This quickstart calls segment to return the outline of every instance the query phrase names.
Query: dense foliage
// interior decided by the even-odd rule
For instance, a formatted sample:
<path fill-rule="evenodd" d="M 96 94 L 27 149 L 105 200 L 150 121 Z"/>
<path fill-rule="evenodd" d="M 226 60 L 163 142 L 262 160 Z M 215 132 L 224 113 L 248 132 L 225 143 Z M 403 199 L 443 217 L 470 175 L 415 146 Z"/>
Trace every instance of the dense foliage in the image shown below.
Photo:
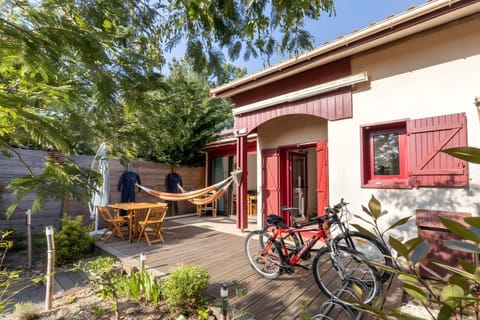
<path fill-rule="evenodd" d="M 173 0 L 157 2 L 137 0 L 124 1 L 112 0 L 87 1 L 59 0 L 27 1 L 23 0 L 0 0 L 0 120 L 0 151 L 6 151 L 15 156 L 14 146 L 57 150 L 68 156 L 75 153 L 93 153 L 102 142 L 107 142 L 113 155 L 128 159 L 141 154 L 174 164 L 196 164 L 200 156 L 194 152 L 202 149 L 211 137 L 205 136 L 207 126 L 215 132 L 226 116 L 218 114 L 226 109 L 208 101 L 205 88 L 189 77 L 174 85 L 160 73 L 166 63 L 166 56 L 179 43 L 183 44 L 193 70 L 217 85 L 230 80 L 236 73 L 224 66 L 225 52 L 229 58 L 268 56 L 276 52 L 295 54 L 312 46 L 312 37 L 302 28 L 305 19 L 319 17 L 322 12 L 333 13 L 333 1 L 327 0 L 278 2 L 274 1 L 181 1 Z M 8 187 L 15 193 L 15 200 L 7 213 L 12 212 L 19 199 L 27 192 L 41 186 L 47 191 L 40 194 L 32 210 L 38 211 L 48 196 L 66 193 L 80 200 L 93 191 L 94 183 L 77 184 L 79 179 L 96 175 L 88 170 L 74 167 L 71 162 L 66 161 L 50 167 L 40 179 L 31 172 L 19 182 Z M 168 116 L 184 117 L 185 124 L 176 124 L 178 128 L 174 133 L 180 148 L 167 139 L 172 133 Z M 160 122 L 168 118 L 169 124 L 157 123 L 156 128 L 149 128 L 152 122 L 149 115 L 155 115 Z M 192 105 L 189 109 L 179 97 L 191 98 L 202 107 Z M 58 186 L 58 177 L 75 175 Z M 163 128 L 157 137 L 151 133 Z M 149 145 L 164 149 L 149 150 Z"/>
<path fill-rule="evenodd" d="M 73 219 L 70 218 L 66 215 L 64 215 L 61 222 L 61 230 L 60 230 L 54 234 L 55 240 L 55 248 L 56 252 L 55 259 L 55 264 L 58 266 L 64 266 L 65 264 L 74 262 L 88 255 L 93 253 L 95 238 L 89 235 L 89 228 L 83 226 L 82 216 L 78 216 Z"/>

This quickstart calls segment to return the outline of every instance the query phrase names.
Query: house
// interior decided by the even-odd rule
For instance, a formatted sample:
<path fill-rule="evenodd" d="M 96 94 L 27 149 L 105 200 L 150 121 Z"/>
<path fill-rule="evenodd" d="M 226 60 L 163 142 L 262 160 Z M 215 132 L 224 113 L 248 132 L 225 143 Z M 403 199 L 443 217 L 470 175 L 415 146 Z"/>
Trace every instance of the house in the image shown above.
<path fill-rule="evenodd" d="M 211 95 L 217 98 L 230 98 L 234 103 L 234 134 L 229 141 L 209 149 L 209 176 L 220 168 L 216 161 L 229 164 L 230 169 L 238 167 L 243 170 L 243 179 L 236 191 L 237 228 L 244 230 L 254 221 L 248 219 L 248 193 L 253 186 L 256 193 L 256 223 L 261 226 L 267 213 L 281 214 L 280 206 L 287 205 L 298 207 L 297 217 L 301 219 L 322 214 L 325 206 L 345 199 L 354 213 L 360 214 L 372 195 L 380 200 L 391 221 L 423 210 L 435 214 L 448 212 L 454 214 L 460 212 L 478 216 L 480 168 L 442 153 L 441 149 L 459 146 L 480 146 L 480 125 L 475 102 L 480 93 L 480 1 L 462 0 L 433 0 L 324 44 L 307 53 L 213 89 Z M 417 229 L 409 225 L 403 231 L 406 236 L 413 236 Z M 236 164 L 224 159 L 235 156 Z"/>

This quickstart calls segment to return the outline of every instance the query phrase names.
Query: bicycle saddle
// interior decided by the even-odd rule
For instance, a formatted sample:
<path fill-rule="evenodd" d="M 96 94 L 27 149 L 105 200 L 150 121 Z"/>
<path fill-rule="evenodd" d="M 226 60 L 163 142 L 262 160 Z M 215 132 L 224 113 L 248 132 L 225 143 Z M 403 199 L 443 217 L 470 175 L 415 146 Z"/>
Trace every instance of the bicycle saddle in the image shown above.
<path fill-rule="evenodd" d="M 282 206 L 281 209 L 283 211 L 288 211 L 290 212 L 295 211 L 296 211 L 300 208 L 294 207 Z"/>
<path fill-rule="evenodd" d="M 277 225 L 276 226 L 281 223 L 284 224 L 285 222 L 284 218 L 280 216 L 272 214 L 266 217 L 267 224 L 273 225 Z"/>

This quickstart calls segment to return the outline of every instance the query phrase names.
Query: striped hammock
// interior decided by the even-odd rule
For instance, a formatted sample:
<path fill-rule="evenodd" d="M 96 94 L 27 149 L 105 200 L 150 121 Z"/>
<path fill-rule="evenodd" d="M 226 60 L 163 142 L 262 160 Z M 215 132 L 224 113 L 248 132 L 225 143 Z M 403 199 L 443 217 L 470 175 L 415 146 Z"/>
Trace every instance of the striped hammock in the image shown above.
<path fill-rule="evenodd" d="M 216 200 L 221 197 L 234 181 L 237 185 L 239 183 L 240 179 L 241 170 L 236 170 L 231 173 L 231 176 L 215 184 L 208 186 L 204 188 L 188 192 L 179 186 L 181 193 L 172 193 L 164 192 L 156 190 L 137 184 L 135 185 L 147 193 L 160 199 L 168 201 L 182 201 L 186 200 L 196 205 L 202 205 L 210 203 Z"/>

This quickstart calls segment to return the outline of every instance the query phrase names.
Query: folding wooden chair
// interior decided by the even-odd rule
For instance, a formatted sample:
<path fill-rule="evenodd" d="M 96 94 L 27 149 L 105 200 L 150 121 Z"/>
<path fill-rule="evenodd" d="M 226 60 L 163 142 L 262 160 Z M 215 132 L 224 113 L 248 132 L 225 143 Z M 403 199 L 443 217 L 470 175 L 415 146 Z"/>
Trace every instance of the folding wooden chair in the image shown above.
<path fill-rule="evenodd" d="M 162 227 L 168 208 L 166 203 L 165 206 L 152 208 L 148 211 L 143 221 L 138 221 L 138 223 L 140 230 L 139 236 L 137 242 L 141 240 L 144 236 L 149 246 L 153 243 L 160 242 L 165 243 L 165 240 L 163 236 Z"/>
<path fill-rule="evenodd" d="M 216 217 L 217 210 L 217 206 L 216 204 L 217 200 L 216 199 L 211 202 L 204 204 L 197 204 L 196 208 L 198 218 L 199 216 L 200 218 L 204 212 L 205 214 L 209 211 L 211 211 L 212 215 L 212 217 Z M 206 195 L 206 197 L 212 197 L 216 193 L 213 191 Z"/>
<path fill-rule="evenodd" d="M 106 225 L 106 229 L 104 233 L 100 236 L 98 240 L 102 241 L 105 243 L 113 236 L 119 237 L 123 240 L 125 240 L 125 236 L 128 236 L 128 217 L 121 217 L 116 215 L 112 213 L 108 207 L 102 206 L 97 206 L 97 211 L 100 216 Z"/>

